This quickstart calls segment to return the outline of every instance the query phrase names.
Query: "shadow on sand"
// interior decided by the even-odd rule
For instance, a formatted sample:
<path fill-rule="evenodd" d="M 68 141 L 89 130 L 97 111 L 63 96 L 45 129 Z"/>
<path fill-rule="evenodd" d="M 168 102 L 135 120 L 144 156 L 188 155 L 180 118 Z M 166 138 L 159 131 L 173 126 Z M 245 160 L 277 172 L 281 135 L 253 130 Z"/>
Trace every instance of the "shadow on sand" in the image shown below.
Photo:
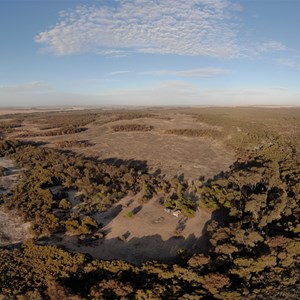
<path fill-rule="evenodd" d="M 159 234 L 149 236 L 145 236 L 140 238 L 134 237 L 130 239 L 130 232 L 126 232 L 124 235 L 125 240 L 121 240 L 120 238 L 104 239 L 93 241 L 88 245 L 85 245 L 78 241 L 78 237 L 67 237 L 63 239 L 62 243 L 57 243 L 57 245 L 66 248 L 72 252 L 80 252 L 89 254 L 94 258 L 109 260 L 114 259 L 123 260 L 133 264 L 138 265 L 150 260 L 153 260 L 166 263 L 171 262 L 175 262 L 179 263 L 183 255 L 186 257 L 196 253 L 207 251 L 209 245 L 207 239 L 203 238 L 197 238 L 192 234 L 185 238 L 181 236 L 174 236 L 167 240 L 163 240 Z"/>
<path fill-rule="evenodd" d="M 123 260 L 136 265 L 140 265 L 145 262 L 151 260 L 158 261 L 164 263 L 183 263 L 195 253 L 207 253 L 211 246 L 207 234 L 207 226 L 214 220 L 218 220 L 227 214 L 223 211 L 217 211 L 213 214 L 211 219 L 207 221 L 202 231 L 202 236 L 198 238 L 192 233 L 186 238 L 180 235 L 175 235 L 167 240 L 163 240 L 161 236 L 157 234 L 141 237 L 131 237 L 131 233 L 124 228 L 124 233 L 121 237 L 117 237 L 109 239 L 104 238 L 95 240 L 87 238 L 87 242 L 80 241 L 77 236 L 69 237 L 64 236 L 60 241 L 57 240 L 54 244 L 67 249 L 72 252 L 80 252 L 89 254 L 94 258 L 107 260 L 116 259 Z M 120 213 L 122 209 L 121 204 L 115 207 L 113 212 L 110 211 L 109 217 L 104 222 L 103 227 L 107 227 L 112 220 Z M 109 227 L 107 232 L 109 232 Z"/>

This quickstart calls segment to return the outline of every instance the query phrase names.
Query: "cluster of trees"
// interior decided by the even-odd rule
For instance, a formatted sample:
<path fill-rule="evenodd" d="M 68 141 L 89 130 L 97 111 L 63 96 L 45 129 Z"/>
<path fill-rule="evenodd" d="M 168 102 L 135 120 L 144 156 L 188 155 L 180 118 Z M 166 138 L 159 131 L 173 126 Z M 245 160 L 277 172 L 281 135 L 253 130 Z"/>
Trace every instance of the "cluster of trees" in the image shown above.
<path fill-rule="evenodd" d="M 165 130 L 166 135 L 167 134 L 171 134 L 183 136 L 192 137 L 207 137 L 217 139 L 221 138 L 224 134 L 220 131 L 215 129 L 208 128 L 206 129 L 175 129 Z"/>
<path fill-rule="evenodd" d="M 72 126 L 67 126 L 54 130 L 46 131 L 34 132 L 22 133 L 17 135 L 18 138 L 37 137 L 42 136 L 40 137 L 47 136 L 55 136 L 71 134 L 79 133 L 87 130 L 87 128 Z"/>
<path fill-rule="evenodd" d="M 106 112 L 101 114 L 95 123 L 97 125 L 103 125 L 112 122 L 126 120 L 132 120 L 144 118 L 153 118 L 157 117 L 156 115 L 151 113 L 137 112 L 138 111 L 133 112 L 123 111 L 125 112 L 117 111 L 118 112 L 114 111 L 110 112 Z"/>
<path fill-rule="evenodd" d="M 86 140 L 64 140 L 66 141 L 61 141 L 56 143 L 55 145 L 59 148 L 74 148 L 72 147 L 80 148 L 84 148 L 92 146 L 93 144 Z"/>
<path fill-rule="evenodd" d="M 46 119 L 45 119 L 43 114 L 40 118 L 39 117 L 36 121 L 37 124 L 40 124 L 40 129 L 43 130 L 47 130 L 56 128 L 61 127 L 65 127 L 69 126 L 74 127 L 83 127 L 95 121 L 99 113 L 90 111 L 79 112 L 75 112 L 73 111 L 71 112 L 49 113 Z"/>
<path fill-rule="evenodd" d="M 182 212 L 185 216 L 189 217 L 193 217 L 198 206 L 198 203 L 192 199 L 190 195 L 188 195 L 187 191 L 188 187 L 186 184 L 184 185 L 178 181 L 176 184 L 177 188 L 177 191 L 172 193 L 170 197 L 166 199 L 163 203 L 163 205 L 167 208 L 174 210 L 178 210 Z"/>
<path fill-rule="evenodd" d="M 5 167 L 1 166 L 0 167 L 0 177 L 3 176 L 5 176 L 7 173 L 7 169 Z"/>
<path fill-rule="evenodd" d="M 4 136 L 13 132 L 15 132 L 15 128 L 16 129 L 22 126 L 22 120 L 20 119 L 13 119 L 15 120 L 5 121 L 0 121 L 0 138 L 3 138 Z"/>
<path fill-rule="evenodd" d="M 15 153 L 18 146 L 20 146 L 20 142 L 19 141 L 5 140 L 0 140 L 0 157 L 8 156 Z"/>
<path fill-rule="evenodd" d="M 151 131 L 153 128 L 153 126 L 149 126 L 142 124 L 118 124 L 110 127 L 110 129 L 114 132 L 126 132 L 139 131 L 143 131 L 143 132 L 147 131 Z"/>
<path fill-rule="evenodd" d="M 13 119 L 15 120 L 7 121 L 1 121 L 0 124 L 0 130 L 4 130 L 9 129 L 18 128 L 22 126 L 22 120 L 18 119 Z"/>

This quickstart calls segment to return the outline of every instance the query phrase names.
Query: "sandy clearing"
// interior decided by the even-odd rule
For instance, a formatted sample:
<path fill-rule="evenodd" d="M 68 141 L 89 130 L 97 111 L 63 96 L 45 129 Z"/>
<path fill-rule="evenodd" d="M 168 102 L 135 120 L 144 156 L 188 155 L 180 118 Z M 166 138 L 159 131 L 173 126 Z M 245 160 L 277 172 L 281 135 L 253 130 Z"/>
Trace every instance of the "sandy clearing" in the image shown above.
<path fill-rule="evenodd" d="M 142 204 L 138 201 L 139 195 L 132 197 L 126 197 L 113 206 L 113 208 L 106 212 L 94 215 L 98 222 L 103 224 L 101 231 L 106 233 L 105 238 L 91 242 L 91 244 L 87 245 L 79 241 L 77 237 L 64 236 L 58 244 L 63 246 L 74 252 L 82 252 L 90 254 L 95 258 L 104 259 L 121 259 L 136 264 L 140 264 L 148 260 L 156 260 L 165 262 L 173 260 L 176 258 L 181 250 L 186 249 L 188 253 L 205 250 L 207 246 L 207 242 L 201 238 L 205 225 L 210 219 L 211 215 L 206 212 L 198 210 L 195 217 L 187 219 L 181 214 L 178 218 L 169 213 L 165 212 L 163 206 L 159 204 L 159 197 L 153 198 L 148 203 Z M 126 216 L 128 211 L 134 211 L 135 215 L 131 217 Z M 122 240 L 119 238 L 123 236 Z"/>
<path fill-rule="evenodd" d="M 175 235 L 176 228 L 178 224 L 185 217 L 181 214 L 178 218 L 164 211 L 164 207 L 159 202 L 159 197 L 151 199 L 148 203 L 142 204 L 138 201 L 139 195 L 133 198 L 125 198 L 119 202 L 112 210 L 113 215 L 120 207 L 121 209 L 118 214 L 112 219 L 110 223 L 104 226 L 103 230 L 108 232 L 106 238 L 109 239 L 115 238 L 120 236 L 126 232 L 130 232 L 129 240 L 130 240 L 130 236 L 140 238 L 151 235 L 160 233 L 162 240 L 168 240 L 171 236 Z M 210 217 L 210 216 L 207 212 L 197 211 L 196 216 L 187 220 L 185 228 L 181 234 L 185 238 L 194 233 L 196 237 L 201 237 L 203 226 Z M 105 223 L 105 219 L 109 218 L 111 215 L 104 214 L 100 214 L 95 218 L 101 223 Z M 132 217 L 126 217 L 126 212 L 135 211 L 137 213 Z"/>

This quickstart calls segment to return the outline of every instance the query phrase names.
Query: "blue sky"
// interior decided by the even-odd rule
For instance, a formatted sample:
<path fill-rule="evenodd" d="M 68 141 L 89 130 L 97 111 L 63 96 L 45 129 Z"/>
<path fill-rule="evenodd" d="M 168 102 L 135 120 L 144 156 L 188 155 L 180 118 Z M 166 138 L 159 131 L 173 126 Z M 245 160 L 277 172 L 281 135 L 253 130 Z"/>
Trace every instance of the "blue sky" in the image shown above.
<path fill-rule="evenodd" d="M 0 0 L 0 106 L 104 105 L 300 105 L 300 38 L 298 33 L 300 26 L 300 0 L 231 1 L 227 0 L 110 0 L 79 1 L 66 0 Z"/>

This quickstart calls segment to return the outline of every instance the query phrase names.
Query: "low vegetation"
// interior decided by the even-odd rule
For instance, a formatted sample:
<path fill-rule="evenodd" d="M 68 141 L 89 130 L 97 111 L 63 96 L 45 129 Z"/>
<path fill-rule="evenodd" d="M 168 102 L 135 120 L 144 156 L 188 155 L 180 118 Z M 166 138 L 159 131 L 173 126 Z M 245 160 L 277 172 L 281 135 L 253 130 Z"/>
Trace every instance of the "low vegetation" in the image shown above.
<path fill-rule="evenodd" d="M 149 126 L 141 124 L 120 124 L 112 126 L 109 128 L 114 132 L 126 132 L 139 131 L 143 131 L 143 132 L 147 131 L 151 131 L 153 128 L 153 126 Z"/>
<path fill-rule="evenodd" d="M 45 131 L 36 132 L 22 133 L 18 135 L 18 138 L 37 137 L 43 137 L 56 136 L 63 135 L 74 134 L 82 132 L 87 130 L 87 128 L 76 127 L 72 126 L 67 126 L 55 130 Z"/>
<path fill-rule="evenodd" d="M 63 141 L 57 142 L 55 146 L 58 148 L 71 148 L 75 147 L 80 148 L 84 148 L 92 146 L 93 144 L 88 141 L 84 140 L 67 140 Z"/>
<path fill-rule="evenodd" d="M 211 138 L 220 139 L 223 135 L 223 133 L 217 130 L 213 129 L 171 129 L 164 132 L 167 134 L 171 134 L 189 137 L 207 137 Z"/>

